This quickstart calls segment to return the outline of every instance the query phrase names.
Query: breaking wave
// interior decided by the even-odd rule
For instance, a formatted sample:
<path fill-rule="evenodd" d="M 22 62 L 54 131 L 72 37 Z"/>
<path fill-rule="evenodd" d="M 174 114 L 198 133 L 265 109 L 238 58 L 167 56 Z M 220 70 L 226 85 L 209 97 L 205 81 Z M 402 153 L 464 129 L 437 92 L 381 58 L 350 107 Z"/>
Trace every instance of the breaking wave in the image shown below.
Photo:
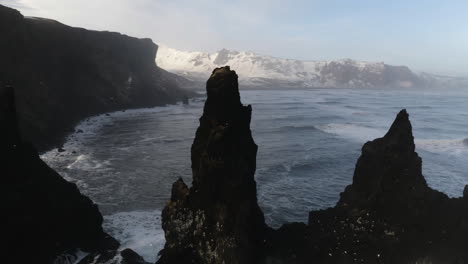
<path fill-rule="evenodd" d="M 132 249 L 142 256 L 148 262 L 153 263 L 156 261 L 156 257 L 159 251 L 163 249 L 165 242 L 164 232 L 161 227 L 161 210 L 153 210 L 151 211 L 141 211 L 121 212 L 104 216 L 104 222 L 103 226 L 106 231 L 121 243 L 121 249 L 130 248 Z"/>
<path fill-rule="evenodd" d="M 306 91 L 241 91 L 242 101 L 253 106 L 252 132 L 258 145 L 257 170 L 256 176 L 259 202 L 268 224 L 275 227 L 289 221 L 307 221 L 307 212 L 328 207 L 334 205 L 344 187 L 351 182 L 354 167 L 363 143 L 384 136 L 397 111 L 404 107 L 408 108 L 413 126 L 417 148 L 424 161 L 423 172 L 429 184 L 453 197 L 460 196 L 468 179 L 465 174 L 468 169 L 465 156 L 468 152 L 468 127 L 465 121 L 468 109 L 465 101 L 460 101 L 457 96 L 441 95 L 424 97 L 418 94 L 390 93 L 374 93 L 368 90 L 362 91 L 333 90 L 327 89 Z M 197 98 L 188 105 L 181 105 L 121 111 L 93 117 L 81 122 L 63 146 L 65 151 L 53 150 L 40 155 L 46 162 L 68 180 L 77 184 L 81 191 L 96 202 L 104 216 L 104 229 L 118 239 L 122 246 L 133 249 L 150 262 L 154 263 L 158 252 L 164 246 L 164 234 L 160 224 L 160 213 L 169 198 L 172 183 L 181 176 L 187 182 L 191 182 L 190 148 L 203 106 L 203 99 Z M 418 95 L 419 106 L 411 109 L 411 99 Z M 456 109 L 461 115 L 453 115 L 451 109 Z M 425 129 L 436 124 L 438 129 Z M 420 107 L 428 104 L 434 107 Z"/>

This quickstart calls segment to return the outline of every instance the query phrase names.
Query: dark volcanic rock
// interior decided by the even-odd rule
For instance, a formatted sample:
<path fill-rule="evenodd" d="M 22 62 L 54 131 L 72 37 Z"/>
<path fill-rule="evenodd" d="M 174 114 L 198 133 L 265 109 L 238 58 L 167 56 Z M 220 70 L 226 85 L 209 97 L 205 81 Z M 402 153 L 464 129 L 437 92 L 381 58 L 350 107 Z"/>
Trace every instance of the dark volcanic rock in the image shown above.
<path fill-rule="evenodd" d="M 422 161 L 416 152 L 411 124 L 406 110 L 401 111 L 385 136 L 366 143 L 356 165 L 352 184 L 347 187 L 335 207 L 310 213 L 308 224 L 298 223 L 285 224 L 276 231 L 265 226 L 263 216 L 257 204 L 254 178 L 256 150 L 249 128 L 252 108 L 242 106 L 237 86 L 237 75 L 226 67 L 215 70 L 207 83 L 208 96 L 192 148 L 193 186 L 189 189 L 181 178 L 173 184 L 171 200 L 163 211 L 162 225 L 166 233 L 166 244 L 158 263 L 409 263 L 468 263 L 468 210 L 467 187 L 462 198 L 450 198 L 428 186 L 422 174 Z"/>
<path fill-rule="evenodd" d="M 406 110 L 402 110 L 397 116 L 394 122 L 385 136 L 365 144 L 362 149 L 362 154 L 357 162 L 353 179 L 353 184 L 347 187 L 341 196 L 338 206 L 346 207 L 353 210 L 372 209 L 380 212 L 392 217 L 403 214 L 402 211 L 407 207 L 411 207 L 413 202 L 421 202 L 421 199 L 448 199 L 445 195 L 429 188 L 422 174 L 422 161 L 415 151 L 415 147 L 412 133 L 412 129 Z M 421 208 L 424 204 L 413 205 L 419 210 L 427 208 Z M 414 208 L 409 208 L 408 213 L 416 213 Z"/>
<path fill-rule="evenodd" d="M 166 244 L 157 263 L 257 263 L 262 253 L 263 241 L 266 227 L 263 214 L 257 203 L 255 174 L 257 147 L 252 138 L 250 129 L 251 107 L 242 105 L 240 99 L 237 74 L 226 67 L 215 69 L 207 83 L 207 98 L 204 109 L 192 148 L 192 156 L 193 186 L 189 189 L 181 179 L 174 183 L 171 200 L 164 209 L 162 215 L 162 223 L 166 238 Z"/>
<path fill-rule="evenodd" d="M 120 255 L 122 256 L 123 260 L 122 264 L 145 264 L 148 262 L 145 262 L 143 258 L 137 254 L 137 253 L 130 249 L 124 249 L 126 250 L 121 251 Z"/>
<path fill-rule="evenodd" d="M 149 39 L 138 39 L 111 32 L 100 32 L 70 27 L 52 20 L 36 18 L 25 18 L 17 11 L 0 5 L 0 30 L 1 34 L 0 49 L 0 84 L 15 86 L 20 129 L 25 140 L 34 143 L 40 150 L 59 145 L 67 133 L 72 132 L 73 126 L 79 121 L 89 116 L 121 109 L 162 105 L 181 100 L 187 93 L 177 87 L 175 77 L 171 74 L 157 67 L 155 61 L 157 46 Z"/>
<path fill-rule="evenodd" d="M 285 225 L 271 235 L 269 242 L 268 257 L 282 263 L 455 263 L 468 263 L 468 202 L 463 198 L 450 199 L 444 194 L 429 188 L 421 172 L 421 160 L 415 151 L 411 125 L 406 111 L 402 110 L 385 136 L 365 144 L 362 149 L 362 154 L 357 163 L 352 183 L 342 194 L 337 206 L 326 210 L 311 212 L 307 226 L 299 226 L 292 224 Z"/>
<path fill-rule="evenodd" d="M 15 111 L 14 89 L 10 87 L 2 88 L 0 94 L 0 100 L 3 109 L 0 113 L 0 119 L 2 126 L 0 138 L 1 146 L 0 150 L 2 183 L 1 187 L 2 215 L 3 237 L 4 243 L 1 259 L 2 263 L 47 263 L 52 261 L 57 255 L 75 248 L 91 251 L 96 250 L 115 249 L 119 243 L 103 232 L 101 225 L 103 219 L 96 205 L 88 198 L 80 193 L 75 184 L 66 181 L 41 160 L 33 146 L 22 141 L 18 132 Z"/>

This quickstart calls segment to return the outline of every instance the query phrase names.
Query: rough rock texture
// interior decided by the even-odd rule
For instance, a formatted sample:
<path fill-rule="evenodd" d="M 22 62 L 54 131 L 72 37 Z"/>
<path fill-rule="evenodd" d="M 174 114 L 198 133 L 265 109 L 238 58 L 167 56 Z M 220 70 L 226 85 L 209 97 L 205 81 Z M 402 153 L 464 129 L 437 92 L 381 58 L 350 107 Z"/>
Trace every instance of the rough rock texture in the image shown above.
<path fill-rule="evenodd" d="M 228 67 L 215 69 L 207 84 L 208 97 L 192 149 L 193 186 L 189 189 L 181 179 L 173 184 L 171 200 L 163 211 L 163 225 L 167 241 L 158 263 L 351 263 L 468 263 L 468 185 L 462 198 L 449 198 L 445 194 L 429 188 L 422 174 L 422 161 L 416 152 L 411 124 L 406 109 L 400 112 L 384 137 L 366 143 L 356 165 L 352 184 L 345 189 L 335 207 L 310 213 L 308 223 L 289 223 L 276 230 L 265 227 L 263 216 L 257 205 L 254 179 L 256 146 L 252 139 L 249 128 L 252 108 L 241 106 L 237 85 L 237 76 Z"/>
<path fill-rule="evenodd" d="M 89 116 L 121 109 L 162 105 L 179 101 L 187 92 L 177 88 L 175 76 L 157 67 L 155 63 L 155 57 L 158 47 L 149 39 L 138 39 L 111 32 L 100 32 L 70 27 L 55 21 L 41 18 L 25 18 L 17 11 L 0 5 L 0 85 L 12 85 L 16 89 L 19 123 L 24 139 L 32 143 L 41 150 L 61 143 L 65 135 L 71 132 L 75 123 Z"/>
<path fill-rule="evenodd" d="M 76 185 L 65 180 L 40 159 L 34 147 L 21 139 L 16 116 L 15 97 L 15 91 L 11 86 L 0 87 L 0 123 L 2 127 L 0 131 L 0 156 L 1 164 L 0 173 L 2 180 L 0 191 L 0 203 L 2 214 L 1 220 L 3 245 L 0 250 L 0 263 L 73 263 L 77 260 L 76 249 L 90 253 L 79 264 L 101 263 L 116 264 L 145 264 L 144 259 L 136 253 L 129 249 L 119 250 L 119 243 L 103 231 L 102 226 L 103 218 L 96 205 L 87 197 L 81 194 Z"/>
<path fill-rule="evenodd" d="M 257 263 L 261 255 L 266 227 L 263 214 L 257 203 L 255 175 L 257 146 L 254 142 L 250 132 L 251 107 L 242 105 L 240 99 L 237 74 L 226 67 L 215 69 L 207 83 L 207 98 L 204 109 L 191 151 L 193 182 L 191 189 L 180 179 L 174 183 L 170 202 L 164 209 L 162 215 L 162 223 L 166 238 L 165 248 L 160 252 L 161 256 L 159 263 Z"/>
<path fill-rule="evenodd" d="M 2 263 L 48 263 L 57 255 L 74 248 L 80 248 L 84 250 L 96 250 L 115 249 L 119 243 L 103 232 L 101 225 L 103 219 L 96 205 L 87 197 L 81 194 L 75 184 L 66 181 L 41 160 L 33 146 L 22 141 L 18 132 L 15 109 L 14 91 L 12 87 L 1 88 L 0 93 L 1 108 L 0 119 L 2 126 L 0 137 L 1 176 L 2 176 L 1 192 L 2 225 L 3 229 L 2 238 L 5 243 L 2 247 L 2 254 L 0 258 Z"/>
<path fill-rule="evenodd" d="M 336 207 L 310 213 L 308 225 L 298 224 L 285 225 L 271 235 L 267 256 L 281 263 L 463 263 L 468 263 L 468 202 L 466 197 L 451 199 L 444 194 L 428 187 L 421 171 L 422 161 L 415 151 L 411 125 L 406 111 L 402 110 L 385 136 L 365 144 L 362 149 L 362 154 L 357 163 L 352 184 L 345 189 Z"/>

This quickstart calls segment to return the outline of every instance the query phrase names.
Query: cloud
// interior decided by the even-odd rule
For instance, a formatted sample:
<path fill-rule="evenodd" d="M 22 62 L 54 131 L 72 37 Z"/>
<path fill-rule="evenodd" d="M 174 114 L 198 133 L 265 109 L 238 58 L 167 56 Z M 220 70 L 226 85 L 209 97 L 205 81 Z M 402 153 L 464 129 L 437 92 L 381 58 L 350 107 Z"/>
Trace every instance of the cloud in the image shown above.
<path fill-rule="evenodd" d="M 30 6 L 26 5 L 20 0 L 2 0 L 0 3 L 1 4 L 12 8 L 24 10 L 28 10 L 33 9 Z"/>

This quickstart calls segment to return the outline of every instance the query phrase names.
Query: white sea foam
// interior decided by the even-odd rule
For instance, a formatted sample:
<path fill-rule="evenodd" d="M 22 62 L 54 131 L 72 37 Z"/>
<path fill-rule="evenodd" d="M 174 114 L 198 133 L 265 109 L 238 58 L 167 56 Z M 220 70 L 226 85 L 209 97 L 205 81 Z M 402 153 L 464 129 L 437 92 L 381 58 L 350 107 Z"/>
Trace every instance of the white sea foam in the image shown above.
<path fill-rule="evenodd" d="M 334 123 L 330 124 L 314 126 L 318 129 L 324 132 L 360 142 L 364 142 L 385 136 L 385 131 L 356 124 L 346 123 L 348 124 L 337 124 Z M 447 153 L 453 155 L 457 155 L 468 152 L 468 138 L 463 139 L 415 139 L 415 144 L 418 149 L 435 153 Z"/>
<path fill-rule="evenodd" d="M 453 155 L 457 155 L 464 154 L 468 152 L 468 144 L 464 143 L 468 140 L 466 138 L 464 139 L 429 139 L 415 140 L 417 148 L 423 149 L 423 150 L 435 153 L 444 153 Z"/>
<path fill-rule="evenodd" d="M 385 132 L 378 129 L 356 124 L 348 123 L 343 124 L 333 123 L 322 125 L 314 126 L 318 129 L 322 131 L 327 133 L 332 134 L 343 137 L 348 139 L 355 140 L 360 142 L 364 142 L 378 138 L 384 136 Z"/>
<path fill-rule="evenodd" d="M 70 251 L 60 255 L 55 258 L 53 262 L 55 264 L 77 264 L 87 256 L 89 255 L 89 253 L 81 250 L 82 249 L 77 249 Z"/>
<path fill-rule="evenodd" d="M 104 216 L 104 229 L 121 243 L 121 249 L 130 248 L 142 256 L 147 261 L 153 263 L 156 261 L 158 252 L 164 247 L 165 241 L 164 232 L 161 227 L 161 211 L 157 210 L 151 211 L 143 211 L 121 212 L 110 215 Z"/>
<path fill-rule="evenodd" d="M 68 150 L 76 150 L 90 139 L 98 136 L 98 131 L 104 127 L 112 124 L 116 120 L 123 118 L 136 117 L 140 116 L 145 113 L 157 113 L 165 111 L 170 111 L 171 107 L 175 106 L 166 106 L 164 107 L 144 108 L 136 109 L 132 109 L 124 111 L 117 111 L 109 113 L 99 115 L 88 118 L 82 121 L 75 126 L 75 132 L 69 135 L 66 139 L 65 143 L 63 147 L 68 153 Z M 41 157 L 45 160 L 51 160 L 55 156 L 57 156 L 57 149 L 53 149 L 49 151 L 42 154 Z"/>
<path fill-rule="evenodd" d="M 81 170 L 93 171 L 94 170 L 101 169 L 101 170 L 106 166 L 110 165 L 110 161 L 106 160 L 102 162 L 97 162 L 96 159 L 91 158 L 89 155 L 82 154 L 77 156 L 75 160 L 66 167 L 67 169 L 71 169 L 78 168 Z"/>
<path fill-rule="evenodd" d="M 42 155 L 48 163 L 56 161 L 52 167 L 69 181 L 68 174 L 76 178 L 73 182 L 77 183 L 81 190 L 99 204 L 103 212 L 129 211 L 105 216 L 105 230 L 120 241 L 123 248 L 130 248 L 136 251 L 148 261 L 154 262 L 158 252 L 164 245 L 164 234 L 160 224 L 160 211 L 132 211 L 146 201 L 146 207 L 157 203 L 147 201 L 159 193 L 170 193 L 171 175 L 188 175 L 191 170 L 174 163 L 189 163 L 189 158 L 174 159 L 171 155 L 187 150 L 190 141 L 175 142 L 181 139 L 193 138 L 198 115 L 202 111 L 201 98 L 199 102 L 186 106 L 175 106 L 130 110 L 92 117 L 80 123 L 64 145 L 65 152 L 52 151 Z M 273 92 L 241 91 L 244 103 L 252 103 L 254 110 L 252 130 L 259 135 L 256 139 L 262 147 L 259 151 L 257 176 L 262 182 L 259 186 L 259 200 L 267 210 L 266 217 L 269 223 L 281 224 L 287 221 L 306 221 L 306 214 L 297 215 L 293 212 L 306 212 L 316 208 L 323 208 L 335 204 L 338 194 L 351 179 L 352 169 L 344 173 L 345 168 L 354 168 L 355 158 L 344 157 L 340 162 L 325 162 L 316 151 L 321 139 L 325 138 L 332 145 L 330 152 L 346 152 L 341 143 L 333 138 L 339 137 L 362 144 L 367 141 L 384 136 L 394 112 L 399 110 L 389 103 L 384 107 L 389 95 L 378 95 L 377 102 L 372 94 L 366 98 L 368 91 L 352 95 L 343 105 L 361 105 L 354 111 L 339 105 L 313 104 L 337 95 L 341 95 L 342 91 L 328 91 L 322 94 L 317 91 L 304 92 L 300 91 Z M 466 183 L 464 155 L 452 159 L 451 155 L 458 149 L 462 152 L 468 148 L 468 139 L 456 139 L 465 137 L 466 125 L 462 122 L 455 122 L 456 126 L 450 126 L 450 116 L 441 112 L 433 118 L 448 122 L 439 124 L 455 133 L 418 130 L 419 124 L 425 125 L 426 112 L 412 114 L 417 147 L 432 161 L 425 164 L 429 183 L 441 190 L 458 195 Z M 141 157 L 137 165 L 130 162 L 125 163 L 132 171 L 122 170 L 123 166 L 118 166 L 126 155 Z M 130 138 L 131 145 L 119 144 L 119 140 L 104 140 L 110 127 L 118 139 Z M 290 132 L 308 128 L 306 133 L 297 133 L 298 138 L 290 138 Z M 295 150 L 287 159 L 279 154 L 284 149 Z M 161 187 L 159 192 L 144 186 L 163 186 L 168 182 L 167 189 Z M 134 129 L 130 126 L 139 121 L 143 122 L 142 126 Z M 308 126 L 309 124 L 333 136 L 326 135 Z M 153 168 L 156 159 L 163 171 Z M 315 158 L 302 159 L 305 152 Z M 308 170 L 309 163 L 319 165 Z M 147 122 L 150 113 L 154 113 L 154 118 Z M 310 110 L 311 105 L 320 109 L 320 111 Z M 400 103 L 400 97 L 390 99 Z M 264 168 L 264 164 L 269 164 L 272 169 Z M 331 124 L 316 125 L 324 121 Z M 114 152 L 120 152 L 118 157 L 113 156 Z M 156 179 L 151 184 L 146 179 Z M 108 168 L 113 171 L 101 173 Z M 186 118 L 194 120 L 181 122 Z M 295 197 L 284 195 L 294 193 Z M 270 130 L 283 127 L 288 129 Z M 342 175 L 335 178 L 329 175 Z M 297 109 L 288 107 L 298 105 Z M 436 155 L 429 151 L 442 153 Z M 166 148 L 170 142 L 172 148 Z M 156 205 L 162 208 L 163 203 Z"/>

